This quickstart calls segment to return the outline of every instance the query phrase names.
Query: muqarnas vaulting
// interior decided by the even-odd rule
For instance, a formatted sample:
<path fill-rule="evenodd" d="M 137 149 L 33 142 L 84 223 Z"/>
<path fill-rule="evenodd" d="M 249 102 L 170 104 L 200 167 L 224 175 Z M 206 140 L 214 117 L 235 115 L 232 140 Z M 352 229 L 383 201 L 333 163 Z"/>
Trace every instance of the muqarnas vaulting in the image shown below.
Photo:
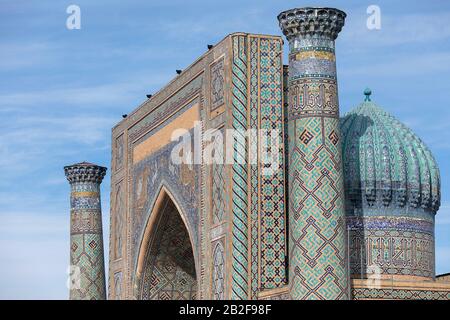
<path fill-rule="evenodd" d="M 450 299 L 450 280 L 448 275 L 435 276 L 434 219 L 440 205 L 440 179 L 438 166 L 429 149 L 412 131 L 374 103 L 371 89 L 365 89 L 361 104 L 340 118 L 335 43 L 347 17 L 343 11 L 330 8 L 298 8 L 278 14 L 279 24 L 289 43 L 289 66 L 283 66 L 283 39 L 278 36 L 237 33 L 227 36 L 184 70 L 166 86 L 143 103 L 112 129 L 111 204 L 108 297 L 112 299 Z M 196 133 L 213 129 L 224 135 L 227 130 L 271 130 L 277 132 L 276 143 L 270 146 L 276 157 L 277 171 L 265 176 L 264 145 L 259 139 L 255 148 L 248 136 L 236 137 L 231 145 L 234 163 L 175 164 L 170 157 L 178 142 L 171 140 L 174 129 L 182 129 L 191 134 L 187 144 L 200 154 L 207 153 L 209 146 L 194 139 Z M 83 272 L 94 275 L 93 279 L 81 283 L 87 287 L 70 294 L 73 299 L 105 298 L 102 286 L 103 258 L 90 252 L 101 248 L 98 227 L 90 234 L 73 232 L 71 247 L 83 246 L 89 264 L 83 264 Z M 99 226 L 100 208 L 85 208 L 78 213 L 79 204 L 98 201 L 101 177 L 93 182 L 72 182 L 72 217 L 82 214 Z M 73 167 L 85 172 L 91 164 L 77 164 Z M 221 158 L 231 150 L 220 149 L 215 156 Z M 84 263 L 76 260 L 75 249 L 72 258 L 74 264 Z M 95 237 L 95 245 L 85 242 Z M 105 173 L 95 166 L 91 170 Z"/>

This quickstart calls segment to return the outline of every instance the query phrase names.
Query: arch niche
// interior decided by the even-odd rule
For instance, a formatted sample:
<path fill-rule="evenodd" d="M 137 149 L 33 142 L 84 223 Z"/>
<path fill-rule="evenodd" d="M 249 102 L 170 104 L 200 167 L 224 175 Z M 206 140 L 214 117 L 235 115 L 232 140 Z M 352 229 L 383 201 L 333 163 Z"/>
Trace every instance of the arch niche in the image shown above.
<path fill-rule="evenodd" d="M 138 281 L 138 299 L 147 300 L 191 300 L 197 298 L 197 278 L 192 239 L 181 211 L 166 188 L 162 187 L 149 218 L 145 230 L 139 253 L 136 273 Z"/>

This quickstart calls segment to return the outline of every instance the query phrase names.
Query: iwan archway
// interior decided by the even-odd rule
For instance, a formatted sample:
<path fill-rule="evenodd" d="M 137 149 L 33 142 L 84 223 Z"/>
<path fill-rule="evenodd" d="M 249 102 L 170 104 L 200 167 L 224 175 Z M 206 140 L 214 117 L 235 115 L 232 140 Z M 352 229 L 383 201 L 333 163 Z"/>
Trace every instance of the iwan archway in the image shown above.
<path fill-rule="evenodd" d="M 138 268 L 137 273 L 139 276 L 137 286 L 138 291 L 137 295 L 139 300 L 189 300 L 196 299 L 197 295 L 197 280 L 195 262 L 191 239 L 186 225 L 178 208 L 164 187 L 162 188 L 149 219 L 145 232 L 138 260 Z"/>

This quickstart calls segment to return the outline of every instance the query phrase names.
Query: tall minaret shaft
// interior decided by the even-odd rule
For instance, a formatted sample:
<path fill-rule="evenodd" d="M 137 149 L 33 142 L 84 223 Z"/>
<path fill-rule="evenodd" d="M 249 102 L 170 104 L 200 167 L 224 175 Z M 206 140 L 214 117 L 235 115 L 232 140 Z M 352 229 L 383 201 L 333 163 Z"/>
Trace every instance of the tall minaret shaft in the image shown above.
<path fill-rule="evenodd" d="M 71 267 L 70 292 L 70 300 L 106 300 L 104 255 L 102 228 L 101 206 L 100 195 L 100 185 L 107 169 L 90 163 L 83 162 L 73 165 L 64 167 L 65 174 L 70 184 L 71 188 L 70 204 L 71 208 L 70 217 L 70 263 Z"/>
<path fill-rule="evenodd" d="M 289 174 L 289 288 L 292 299 L 349 299 L 349 294 L 348 265 L 347 267 L 343 174 L 335 54 L 335 39 L 343 26 L 346 14 L 340 10 L 329 8 L 301 8 L 286 11 L 279 14 L 278 19 L 282 30 L 289 42 L 289 77 L 288 81 L 289 99 L 288 116 Z"/>

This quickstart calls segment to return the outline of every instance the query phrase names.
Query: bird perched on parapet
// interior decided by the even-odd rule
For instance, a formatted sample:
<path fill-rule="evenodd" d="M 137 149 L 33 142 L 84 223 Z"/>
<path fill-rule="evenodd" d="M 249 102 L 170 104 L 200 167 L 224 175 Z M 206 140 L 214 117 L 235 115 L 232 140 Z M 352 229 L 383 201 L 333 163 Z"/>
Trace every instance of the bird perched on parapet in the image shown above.
<path fill-rule="evenodd" d="M 127 114 L 123 114 L 122 117 L 125 119 L 127 116 Z"/>
<path fill-rule="evenodd" d="M 180 69 L 176 70 L 176 72 L 178 75 L 182 73 L 182 70 L 178 70 Z"/>
<path fill-rule="evenodd" d="M 149 100 L 152 96 L 152 94 L 147 94 L 146 96 Z"/>
<path fill-rule="evenodd" d="M 209 44 L 207 46 L 208 50 L 211 50 L 213 47 L 213 45 Z"/>

